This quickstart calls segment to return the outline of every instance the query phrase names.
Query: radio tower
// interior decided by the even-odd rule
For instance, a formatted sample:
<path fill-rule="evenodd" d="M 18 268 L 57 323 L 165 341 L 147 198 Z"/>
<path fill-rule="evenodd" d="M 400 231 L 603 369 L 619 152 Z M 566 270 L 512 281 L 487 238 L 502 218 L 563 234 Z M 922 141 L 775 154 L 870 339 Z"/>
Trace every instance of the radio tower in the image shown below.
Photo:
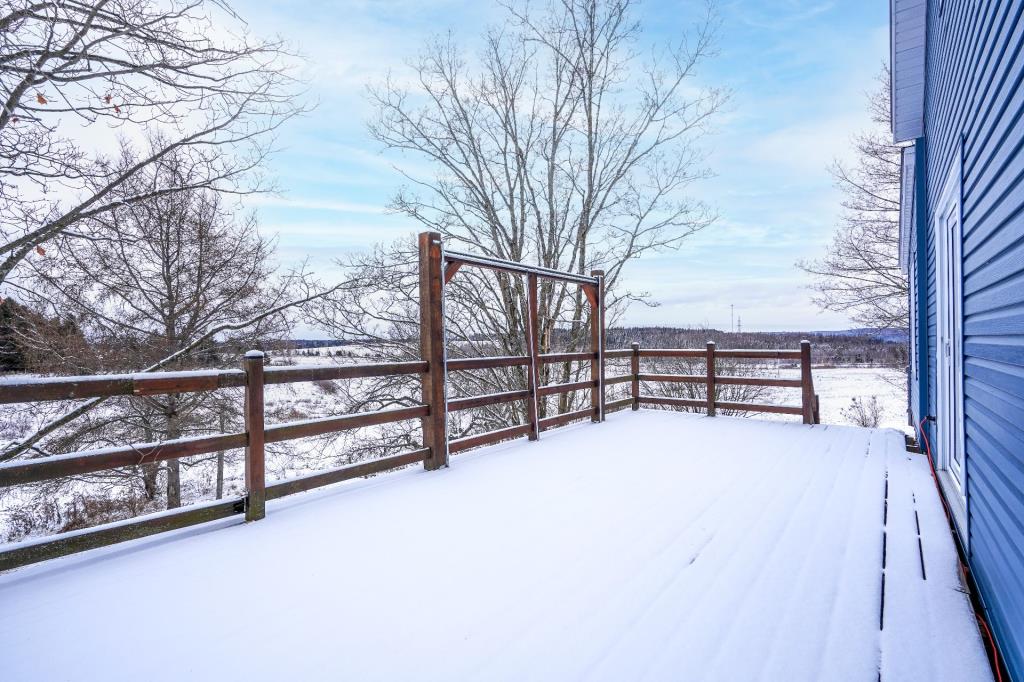
<path fill-rule="evenodd" d="M 742 333 L 742 322 L 741 317 L 737 317 L 737 330 L 736 328 L 737 333 Z"/>

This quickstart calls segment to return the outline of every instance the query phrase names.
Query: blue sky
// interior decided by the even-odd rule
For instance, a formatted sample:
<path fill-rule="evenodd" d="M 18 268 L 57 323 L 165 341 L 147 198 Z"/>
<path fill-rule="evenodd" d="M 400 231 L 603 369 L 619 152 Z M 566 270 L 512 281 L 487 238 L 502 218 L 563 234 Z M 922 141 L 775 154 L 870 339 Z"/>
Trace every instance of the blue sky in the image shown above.
<path fill-rule="evenodd" d="M 714 177 L 692 187 L 691 193 L 719 210 L 720 220 L 688 240 L 680 250 L 637 260 L 626 273 L 626 286 L 651 292 L 658 307 L 635 307 L 626 314 L 626 323 L 730 327 L 729 305 L 734 304 L 745 329 L 836 329 L 852 326 L 843 315 L 819 312 L 811 302 L 806 277 L 793 266 L 797 259 L 819 255 L 830 238 L 840 199 L 826 168 L 833 158 L 848 158 L 850 135 L 869 125 L 863 102 L 888 51 L 888 3 L 883 0 L 721 0 L 719 54 L 702 68 L 701 81 L 732 90 L 731 103 L 716 123 L 716 132 L 703 141 Z M 338 278 L 332 259 L 419 230 L 408 219 L 386 213 L 384 207 L 403 179 L 365 131 L 370 111 L 363 89 L 391 69 L 400 75 L 404 64 L 430 36 L 450 29 L 470 47 L 483 27 L 499 18 L 500 10 L 483 0 L 414 0 L 300 3 L 239 0 L 233 6 L 257 34 L 278 33 L 307 55 L 310 93 L 319 103 L 316 109 L 284 130 L 269 168 L 282 191 L 254 200 L 265 232 L 279 237 L 278 258 L 286 265 L 307 258 L 324 279 Z M 662 40 L 683 29 L 699 2 L 658 0 L 642 3 L 638 8 L 647 39 Z"/>

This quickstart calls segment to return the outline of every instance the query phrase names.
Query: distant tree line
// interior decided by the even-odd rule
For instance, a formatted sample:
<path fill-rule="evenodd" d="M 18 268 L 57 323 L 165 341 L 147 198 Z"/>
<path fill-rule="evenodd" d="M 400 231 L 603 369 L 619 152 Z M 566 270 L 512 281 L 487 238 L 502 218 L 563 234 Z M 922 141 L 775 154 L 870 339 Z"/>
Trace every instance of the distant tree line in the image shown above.
<path fill-rule="evenodd" d="M 703 348 L 707 341 L 714 341 L 719 348 L 770 349 L 795 349 L 804 338 L 812 343 L 812 363 L 821 366 L 863 365 L 905 368 L 909 360 L 907 340 L 893 341 L 878 333 L 866 332 L 862 334 L 840 333 L 778 332 L 739 332 L 735 333 L 703 328 L 642 327 L 619 327 L 607 330 L 606 337 L 609 348 L 627 347 L 635 341 L 648 348 Z"/>

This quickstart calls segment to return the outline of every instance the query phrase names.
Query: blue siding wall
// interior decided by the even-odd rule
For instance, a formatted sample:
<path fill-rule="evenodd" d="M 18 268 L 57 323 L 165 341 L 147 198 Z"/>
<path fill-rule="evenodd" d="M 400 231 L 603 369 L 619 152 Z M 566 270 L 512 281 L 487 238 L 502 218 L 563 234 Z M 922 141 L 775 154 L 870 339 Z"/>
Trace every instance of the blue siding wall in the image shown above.
<path fill-rule="evenodd" d="M 946 178 L 962 154 L 964 395 L 970 562 L 1010 671 L 1016 680 L 1024 680 L 1024 117 L 1024 0 L 936 0 L 929 3 L 926 96 L 927 198 L 938 197 Z M 929 285 L 927 293 L 929 414 L 935 414 L 935 270 L 934 233 L 929 229 L 927 253 L 917 255 L 927 264 Z"/>

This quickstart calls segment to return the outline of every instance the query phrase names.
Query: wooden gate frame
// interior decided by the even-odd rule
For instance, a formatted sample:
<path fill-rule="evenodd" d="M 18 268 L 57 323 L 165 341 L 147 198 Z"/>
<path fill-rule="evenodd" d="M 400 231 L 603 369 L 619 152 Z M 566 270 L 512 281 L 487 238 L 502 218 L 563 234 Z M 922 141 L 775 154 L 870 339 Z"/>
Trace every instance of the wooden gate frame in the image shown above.
<path fill-rule="evenodd" d="M 447 465 L 449 452 L 447 436 L 447 376 L 448 366 L 444 317 L 444 288 L 462 267 L 469 266 L 525 276 L 527 281 L 527 309 L 526 342 L 529 356 L 527 409 L 529 422 L 527 435 L 531 441 L 539 439 L 542 428 L 539 415 L 541 353 L 540 348 L 538 308 L 538 286 L 541 278 L 579 284 L 591 307 L 591 421 L 600 422 L 605 420 L 605 279 L 603 270 L 594 270 L 588 276 L 486 256 L 446 250 L 439 232 L 424 232 L 419 235 L 420 300 L 421 304 L 421 356 L 429 365 L 422 383 L 422 402 L 430 406 L 430 414 L 423 419 L 424 446 L 430 449 L 431 455 L 425 462 L 425 468 L 434 469 Z"/>

